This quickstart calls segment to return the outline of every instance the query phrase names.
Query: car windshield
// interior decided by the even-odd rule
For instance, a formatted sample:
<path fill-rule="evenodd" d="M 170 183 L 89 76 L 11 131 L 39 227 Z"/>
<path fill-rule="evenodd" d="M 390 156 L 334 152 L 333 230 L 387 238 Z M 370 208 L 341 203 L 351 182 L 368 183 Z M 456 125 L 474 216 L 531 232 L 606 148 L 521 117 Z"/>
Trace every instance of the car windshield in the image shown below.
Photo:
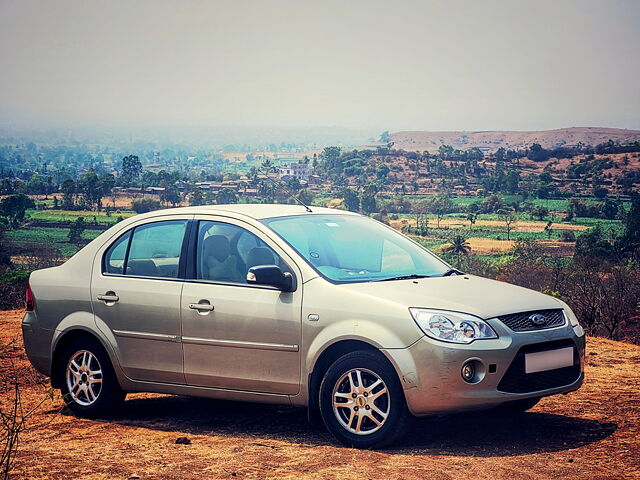
<path fill-rule="evenodd" d="M 366 217 L 345 215 L 300 215 L 268 219 L 262 221 L 288 243 L 311 265 L 325 277 L 334 282 L 358 282 L 441 276 L 449 271 L 450 267 L 428 251 L 394 230 L 378 222 Z"/>

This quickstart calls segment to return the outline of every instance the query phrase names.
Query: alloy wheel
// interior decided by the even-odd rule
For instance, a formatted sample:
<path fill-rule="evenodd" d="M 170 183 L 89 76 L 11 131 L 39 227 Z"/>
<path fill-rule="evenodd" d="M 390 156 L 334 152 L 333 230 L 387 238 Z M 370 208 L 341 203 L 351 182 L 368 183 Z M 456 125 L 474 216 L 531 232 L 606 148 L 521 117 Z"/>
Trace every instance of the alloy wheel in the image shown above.
<path fill-rule="evenodd" d="M 371 370 L 360 368 L 356 368 L 348 371 L 341 376 L 336 383 L 333 390 L 333 410 L 337 420 L 345 429 L 351 433 L 359 435 L 369 435 L 379 430 L 384 424 L 389 414 L 391 405 L 391 398 L 387 387 L 381 377 Z"/>
<path fill-rule="evenodd" d="M 90 406 L 96 402 L 101 392 L 102 388 L 103 378 L 102 369 L 96 356 L 88 350 L 80 350 L 73 355 L 69 361 L 66 371 L 66 382 L 68 391 L 74 402 L 82 406 Z"/>

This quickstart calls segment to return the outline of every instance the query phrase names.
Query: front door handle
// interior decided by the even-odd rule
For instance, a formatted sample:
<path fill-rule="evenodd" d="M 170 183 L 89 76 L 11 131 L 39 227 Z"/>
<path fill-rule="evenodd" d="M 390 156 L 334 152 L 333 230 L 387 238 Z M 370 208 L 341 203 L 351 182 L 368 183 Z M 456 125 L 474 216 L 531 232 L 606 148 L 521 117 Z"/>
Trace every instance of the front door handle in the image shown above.
<path fill-rule="evenodd" d="M 119 297 L 115 293 L 110 291 L 111 292 L 107 292 L 104 294 L 97 295 L 97 299 L 105 302 L 106 303 L 114 303 L 119 301 Z"/>
<path fill-rule="evenodd" d="M 202 312 L 209 312 L 214 310 L 214 306 L 209 303 L 192 303 L 188 305 L 190 309 L 196 310 Z"/>

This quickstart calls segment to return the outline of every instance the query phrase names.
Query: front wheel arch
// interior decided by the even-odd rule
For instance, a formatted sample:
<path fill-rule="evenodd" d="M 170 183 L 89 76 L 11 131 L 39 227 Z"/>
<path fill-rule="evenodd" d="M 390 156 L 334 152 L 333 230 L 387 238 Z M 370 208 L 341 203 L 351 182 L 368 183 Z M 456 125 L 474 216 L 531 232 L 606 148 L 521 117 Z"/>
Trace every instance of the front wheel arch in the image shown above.
<path fill-rule="evenodd" d="M 380 350 L 371 344 L 358 340 L 341 340 L 326 347 L 318 357 L 311 372 L 308 376 L 307 389 L 307 397 L 308 415 L 309 421 L 313 424 L 318 424 L 322 423 L 320 416 L 319 401 L 320 386 L 326 372 L 333 363 L 345 354 L 362 350 L 380 352 Z"/>
<path fill-rule="evenodd" d="M 376 353 L 388 363 L 394 370 L 401 384 L 403 384 L 403 377 L 394 363 L 386 356 L 384 352 L 372 344 L 359 340 L 347 339 L 349 340 L 341 340 L 326 347 L 318 357 L 311 372 L 307 378 L 307 397 L 308 419 L 312 425 L 317 426 L 322 424 L 319 401 L 320 387 L 325 374 L 331 365 L 340 358 L 346 354 L 358 351 L 370 351 Z M 403 389 L 403 394 L 405 402 L 407 401 L 406 396 Z"/>
<path fill-rule="evenodd" d="M 324 376 L 320 389 L 319 395 L 321 416 L 326 427 L 340 442 L 350 447 L 363 448 L 382 448 L 401 440 L 410 427 L 413 418 L 408 409 L 401 381 L 392 363 L 379 350 L 358 350 L 344 355 L 330 365 Z M 370 417 L 373 412 L 383 415 L 372 421 L 379 425 L 368 433 L 355 433 L 345 424 L 340 425 L 339 413 L 335 407 L 335 390 L 347 373 L 357 370 L 362 370 L 362 379 L 358 371 L 357 389 L 352 398 L 359 403 L 350 405 L 347 409 L 357 411 L 361 409 L 365 416 Z M 373 403 L 383 392 L 387 397 L 387 409 L 382 405 Z M 373 378 L 368 385 L 364 383 L 366 371 Z M 358 419 L 356 432 L 365 432 L 359 430 L 362 414 L 357 414 Z M 349 376 L 349 381 L 353 390 L 354 381 Z M 344 390 L 340 397 L 345 398 Z M 364 413 L 364 409 L 368 410 L 370 414 Z M 382 386 L 374 390 L 382 382 Z M 370 399 L 366 399 L 368 391 Z M 363 399 L 364 403 L 358 401 Z"/>

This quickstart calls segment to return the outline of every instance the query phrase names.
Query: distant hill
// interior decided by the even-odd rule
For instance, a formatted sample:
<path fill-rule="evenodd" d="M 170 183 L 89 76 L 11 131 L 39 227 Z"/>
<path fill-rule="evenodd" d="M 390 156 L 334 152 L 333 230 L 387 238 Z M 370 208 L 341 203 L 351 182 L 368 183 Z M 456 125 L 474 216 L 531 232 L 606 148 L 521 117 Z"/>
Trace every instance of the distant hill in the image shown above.
<path fill-rule="evenodd" d="M 502 147 L 516 150 L 524 148 L 536 143 L 547 149 L 567 145 L 574 145 L 580 143 L 593 146 L 606 142 L 610 139 L 617 142 L 627 142 L 640 141 L 640 130 L 592 127 L 574 127 L 553 130 L 539 131 L 444 131 L 440 132 L 418 131 L 402 131 L 391 134 L 391 139 L 394 143 L 394 148 L 410 151 L 428 151 L 433 154 L 442 145 L 450 145 L 459 149 L 468 149 L 476 147 L 489 152 L 493 152 Z"/>

